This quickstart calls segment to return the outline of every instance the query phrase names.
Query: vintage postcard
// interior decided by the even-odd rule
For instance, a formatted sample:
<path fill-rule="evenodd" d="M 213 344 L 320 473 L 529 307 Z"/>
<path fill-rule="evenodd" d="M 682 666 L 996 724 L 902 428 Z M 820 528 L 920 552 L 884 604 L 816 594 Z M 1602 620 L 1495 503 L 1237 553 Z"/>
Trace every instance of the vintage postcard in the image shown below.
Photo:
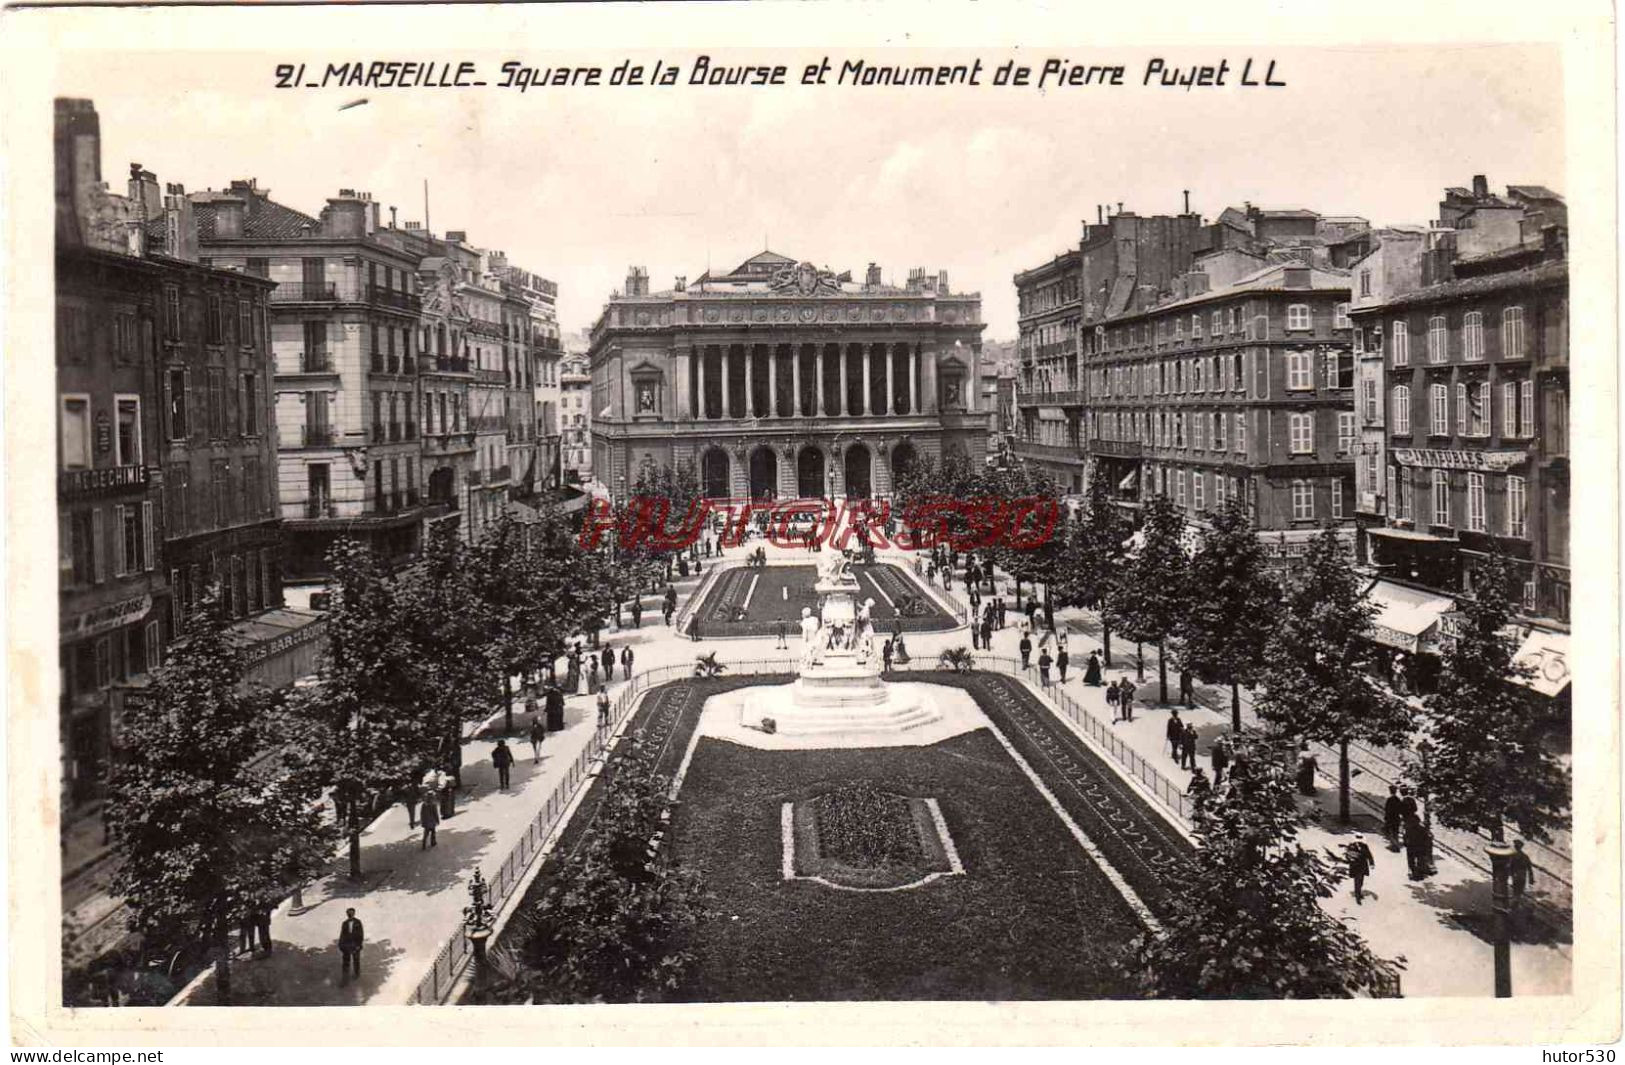
<path fill-rule="evenodd" d="M 7 679 L 12 1040 L 24 1045 L 456 1044 L 478 1036 L 525 1043 L 1584 1044 L 1620 1036 L 1618 508 L 1614 36 L 1606 4 L 1490 2 L 1291 12 L 1260 3 L 1103 12 L 1028 4 L 11 6 L 5 23 Z"/>

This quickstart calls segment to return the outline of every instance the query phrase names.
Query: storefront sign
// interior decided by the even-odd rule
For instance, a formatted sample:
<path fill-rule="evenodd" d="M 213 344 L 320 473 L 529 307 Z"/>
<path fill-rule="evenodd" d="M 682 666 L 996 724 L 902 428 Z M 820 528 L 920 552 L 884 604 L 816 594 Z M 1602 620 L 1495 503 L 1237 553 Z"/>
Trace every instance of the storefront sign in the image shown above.
<path fill-rule="evenodd" d="M 1411 467 L 1471 470 L 1475 471 L 1502 472 L 1526 462 L 1529 456 L 1525 451 L 1440 450 L 1432 449 L 1393 449 L 1391 453 L 1399 465 Z"/>
<path fill-rule="evenodd" d="M 152 605 L 151 594 L 143 594 L 96 608 L 77 615 L 64 615 L 61 620 L 59 636 L 64 639 L 75 639 L 97 635 L 139 620 L 149 611 Z"/>
<path fill-rule="evenodd" d="M 1307 554 L 1311 542 L 1320 535 L 1319 530 L 1296 533 L 1280 533 L 1272 537 L 1267 534 L 1260 536 L 1261 545 L 1267 557 L 1277 561 L 1302 557 Z M 1336 536 L 1345 549 L 1352 550 L 1354 543 L 1354 531 L 1350 529 L 1337 529 Z"/>

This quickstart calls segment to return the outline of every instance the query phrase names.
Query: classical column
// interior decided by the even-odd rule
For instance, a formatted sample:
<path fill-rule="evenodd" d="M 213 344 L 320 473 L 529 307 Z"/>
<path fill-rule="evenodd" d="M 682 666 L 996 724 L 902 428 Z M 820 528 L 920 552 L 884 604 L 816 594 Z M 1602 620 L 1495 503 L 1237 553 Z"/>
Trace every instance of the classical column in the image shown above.
<path fill-rule="evenodd" d="M 777 345 L 769 345 L 767 350 L 768 356 L 768 383 L 769 398 L 767 416 L 772 417 L 778 417 L 777 402 Z"/>
<path fill-rule="evenodd" d="M 866 415 L 875 413 L 872 409 L 871 354 L 870 345 L 860 345 L 859 350 L 862 361 L 862 397 L 863 401 L 861 413 Z"/>
<path fill-rule="evenodd" d="M 731 345 L 720 345 L 722 397 L 721 410 L 721 416 L 726 419 L 732 417 L 731 404 L 731 369 L 730 365 Z"/>
<path fill-rule="evenodd" d="M 824 345 L 815 345 L 815 374 L 814 409 L 812 413 L 816 416 L 822 416 L 825 412 L 824 394 L 823 355 Z"/>
<path fill-rule="evenodd" d="M 677 420 L 685 420 L 692 417 L 690 410 L 690 387 L 692 379 L 690 367 L 691 357 L 691 349 L 681 346 L 674 349 L 676 368 L 673 381 L 681 383 L 676 390 L 675 414 Z"/>
<path fill-rule="evenodd" d="M 846 345 L 837 345 L 837 356 L 839 360 L 839 388 L 836 414 L 847 415 L 851 414 L 848 389 L 848 363 Z"/>
<path fill-rule="evenodd" d="M 890 345 L 882 345 L 885 370 L 885 384 L 884 401 L 881 413 L 887 415 L 894 413 L 893 409 L 895 401 L 894 390 L 893 367 L 894 355 Z"/>
<path fill-rule="evenodd" d="M 937 352 L 935 347 L 921 352 L 922 362 L 921 389 L 924 394 L 924 408 L 926 413 L 934 414 L 940 411 L 939 387 L 937 373 Z"/>
<path fill-rule="evenodd" d="M 909 352 L 909 413 L 914 416 L 920 413 L 919 397 L 920 357 L 918 345 L 914 345 Z"/>
<path fill-rule="evenodd" d="M 968 412 L 974 413 L 977 409 L 977 394 L 980 389 L 980 345 L 974 343 L 971 347 L 970 374 L 970 380 L 966 397 L 966 408 Z"/>
<path fill-rule="evenodd" d="M 698 392 L 697 398 L 698 404 L 696 415 L 701 421 L 710 418 L 706 400 L 705 371 L 709 345 L 705 345 L 700 348 L 697 362 L 698 376 L 697 374 Z"/>
<path fill-rule="evenodd" d="M 805 413 L 802 408 L 801 394 L 800 345 L 792 345 L 792 379 L 793 389 L 791 410 L 794 417 L 802 417 Z"/>
<path fill-rule="evenodd" d="M 745 382 L 745 405 L 744 414 L 747 419 L 755 415 L 754 403 L 754 355 L 756 345 L 744 345 Z"/>

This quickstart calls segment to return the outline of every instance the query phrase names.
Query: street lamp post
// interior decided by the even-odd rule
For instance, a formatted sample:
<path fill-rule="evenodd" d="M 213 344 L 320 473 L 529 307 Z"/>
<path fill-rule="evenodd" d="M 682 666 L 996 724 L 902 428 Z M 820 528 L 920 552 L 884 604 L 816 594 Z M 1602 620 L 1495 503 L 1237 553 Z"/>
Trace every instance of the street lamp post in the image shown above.
<path fill-rule="evenodd" d="M 488 885 L 477 868 L 468 889 L 472 904 L 464 908 L 465 933 L 471 945 L 476 981 L 483 979 L 487 963 L 487 943 L 493 931 L 492 909 L 488 896 Z"/>
<path fill-rule="evenodd" d="M 1515 850 L 1503 841 L 1495 840 L 1485 847 L 1491 861 L 1492 871 L 1492 931 L 1495 998 L 1508 998 L 1512 996 L 1512 987 L 1510 967 L 1509 914 L 1510 905 L 1509 888 L 1509 861 Z"/>

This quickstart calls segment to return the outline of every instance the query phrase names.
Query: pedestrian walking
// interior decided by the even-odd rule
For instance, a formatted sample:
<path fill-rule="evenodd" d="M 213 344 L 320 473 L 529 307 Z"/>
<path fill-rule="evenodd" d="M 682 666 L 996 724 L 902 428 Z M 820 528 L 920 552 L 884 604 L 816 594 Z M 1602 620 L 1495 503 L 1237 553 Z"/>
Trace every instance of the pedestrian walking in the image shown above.
<path fill-rule="evenodd" d="M 882 649 L 883 668 L 888 671 L 891 669 L 894 655 L 894 643 L 892 639 L 888 638 L 883 642 Z"/>
<path fill-rule="evenodd" d="M 1186 723 L 1184 730 L 1182 752 L 1183 757 L 1181 767 L 1195 772 L 1200 772 L 1197 762 L 1198 733 L 1193 724 Z"/>
<path fill-rule="evenodd" d="M 364 943 L 364 927 L 354 908 L 348 908 L 346 912 L 346 919 L 342 922 L 338 940 L 338 944 L 341 955 L 341 987 L 352 974 L 359 980 L 360 975 L 360 956 Z"/>
<path fill-rule="evenodd" d="M 640 628 L 643 609 L 640 599 L 634 599 L 631 608 L 631 615 L 634 628 Z"/>
<path fill-rule="evenodd" d="M 1300 755 L 1297 773 L 1297 782 L 1299 793 L 1310 797 L 1316 793 L 1315 777 L 1318 767 L 1317 759 L 1305 746 Z M 1232 775 L 1240 771 L 1241 766 L 1239 758 L 1236 765 L 1232 771 Z"/>
<path fill-rule="evenodd" d="M 635 654 L 630 646 L 623 646 L 620 657 L 623 675 L 623 679 L 627 680 L 631 679 L 633 666 L 635 659 Z"/>
<path fill-rule="evenodd" d="M 1069 663 L 1069 655 L 1065 646 L 1063 645 L 1059 647 L 1056 657 L 1056 664 L 1060 683 L 1064 684 L 1066 680 L 1066 675 Z"/>
<path fill-rule="evenodd" d="M 254 923 L 258 935 L 259 945 L 268 954 L 272 953 L 273 943 L 270 930 L 272 915 L 272 906 L 264 900 L 260 900 L 256 905 L 254 911 Z"/>
<path fill-rule="evenodd" d="M 498 739 L 492 753 L 492 762 L 498 772 L 499 790 L 507 790 L 510 784 L 510 773 L 514 758 L 504 739 Z"/>
<path fill-rule="evenodd" d="M 1402 803 L 1396 786 L 1389 785 L 1389 794 L 1384 804 L 1384 832 L 1389 851 L 1397 853 L 1400 849 L 1400 833 L 1403 821 Z"/>
<path fill-rule="evenodd" d="M 1407 820 L 1419 818 L 1419 807 L 1416 799 L 1408 789 L 1401 788 L 1399 792 L 1401 821 L 1402 826 Z"/>
<path fill-rule="evenodd" d="M 1024 632 L 1018 645 L 1018 650 L 1020 655 L 1022 668 L 1025 669 L 1029 668 L 1029 662 L 1032 650 L 1032 643 L 1030 637 Z"/>
<path fill-rule="evenodd" d="M 1041 686 L 1047 688 L 1050 683 L 1050 671 L 1053 663 L 1053 659 L 1047 649 L 1040 653 L 1038 664 L 1041 682 Z"/>
<path fill-rule="evenodd" d="M 1101 663 L 1098 655 L 1092 650 L 1086 664 L 1086 670 L 1084 681 L 1086 685 L 1099 687 L 1102 682 L 1102 674 Z"/>
<path fill-rule="evenodd" d="M 1212 787 L 1200 768 L 1196 768 L 1188 785 L 1186 793 L 1198 807 L 1211 795 Z"/>
<path fill-rule="evenodd" d="M 565 699 L 563 690 L 556 685 L 550 685 L 547 690 L 544 701 L 547 730 L 558 731 L 564 729 L 564 721 Z"/>
<path fill-rule="evenodd" d="M 423 810 L 417 821 L 423 828 L 423 838 L 418 843 L 418 850 L 426 850 L 430 847 L 439 847 L 440 841 L 436 837 L 436 830 L 440 825 L 440 804 L 431 792 L 423 796 Z"/>
<path fill-rule="evenodd" d="M 606 643 L 600 656 L 604 673 L 604 681 L 606 685 L 613 679 L 616 661 L 616 653 L 612 646 Z"/>
<path fill-rule="evenodd" d="M 787 635 L 788 629 L 786 620 L 781 616 L 775 620 L 774 626 L 774 630 L 776 641 L 775 649 L 787 649 Z"/>
<path fill-rule="evenodd" d="M 255 947 L 256 927 L 254 916 L 251 908 L 245 908 L 241 915 L 239 923 L 239 944 L 238 953 L 252 953 Z"/>
<path fill-rule="evenodd" d="M 1509 870 L 1514 906 L 1522 906 L 1526 889 L 1534 883 L 1534 868 L 1531 860 L 1524 849 L 1524 840 L 1513 840 L 1513 853 L 1509 858 Z"/>
<path fill-rule="evenodd" d="M 587 682 L 587 695 L 595 694 L 599 692 L 602 686 L 599 675 L 599 664 L 600 660 L 598 656 L 594 655 L 588 659 L 589 667 Z"/>
<path fill-rule="evenodd" d="M 1002 631 L 1006 625 L 1007 609 L 1007 605 L 1002 595 L 996 602 L 996 618 L 997 616 L 996 628 Z"/>
<path fill-rule="evenodd" d="M 1105 695 L 1108 706 L 1112 709 L 1112 720 L 1114 724 L 1120 719 L 1120 713 L 1118 709 L 1118 702 L 1120 693 L 1117 684 L 1114 682 L 1106 687 Z"/>
<path fill-rule="evenodd" d="M 1229 754 L 1227 746 L 1222 738 L 1214 742 L 1210 752 L 1210 761 L 1214 774 L 1213 785 L 1216 789 L 1222 785 L 1224 771 L 1229 763 Z"/>
<path fill-rule="evenodd" d="M 597 704 L 598 714 L 597 725 L 600 729 L 609 727 L 610 721 L 610 702 L 607 692 L 600 692 Z"/>
<path fill-rule="evenodd" d="M 1124 676 L 1119 685 L 1119 697 L 1118 701 L 1119 709 L 1125 721 L 1132 721 L 1133 705 L 1136 693 L 1135 687 L 1128 678 Z"/>
<path fill-rule="evenodd" d="M 1177 711 L 1173 711 L 1166 726 L 1165 733 L 1170 749 L 1170 754 L 1176 761 L 1180 761 L 1183 744 L 1184 726 L 1179 717 Z"/>
<path fill-rule="evenodd" d="M 529 741 L 533 751 L 533 764 L 538 764 L 543 743 L 545 739 L 546 729 L 543 720 L 539 717 L 533 717 L 529 728 Z"/>
<path fill-rule="evenodd" d="M 1347 870 L 1353 885 L 1353 894 L 1357 905 L 1363 905 L 1363 885 L 1366 878 L 1374 869 L 1374 855 L 1364 840 L 1363 834 L 1356 833 L 1353 841 L 1346 845 Z"/>
<path fill-rule="evenodd" d="M 1409 878 L 1416 881 L 1424 879 L 1429 873 L 1428 863 L 1429 841 L 1427 829 L 1416 816 L 1411 815 L 1404 821 L 1403 836 L 1408 868 Z"/>

